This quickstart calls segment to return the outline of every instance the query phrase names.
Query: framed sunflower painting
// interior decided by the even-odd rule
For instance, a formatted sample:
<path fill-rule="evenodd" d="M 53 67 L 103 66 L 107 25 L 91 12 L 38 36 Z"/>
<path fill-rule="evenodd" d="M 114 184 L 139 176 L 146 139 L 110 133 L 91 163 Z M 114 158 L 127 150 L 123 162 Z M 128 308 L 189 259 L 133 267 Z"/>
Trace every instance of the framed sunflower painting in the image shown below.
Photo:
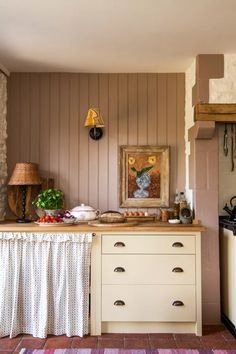
<path fill-rule="evenodd" d="M 132 207 L 139 208 L 158 207 L 162 206 L 165 207 L 169 206 L 169 146 L 120 146 L 120 207 Z"/>

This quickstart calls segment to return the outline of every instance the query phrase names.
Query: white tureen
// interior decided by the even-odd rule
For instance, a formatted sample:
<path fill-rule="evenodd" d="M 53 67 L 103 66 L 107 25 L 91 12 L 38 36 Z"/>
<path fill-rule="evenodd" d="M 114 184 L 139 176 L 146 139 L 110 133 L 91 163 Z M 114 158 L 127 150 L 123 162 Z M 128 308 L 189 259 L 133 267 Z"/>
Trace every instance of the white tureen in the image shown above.
<path fill-rule="evenodd" d="M 80 204 L 82 205 L 77 206 L 71 210 L 70 209 L 70 214 L 74 216 L 76 219 L 76 221 L 88 221 L 96 219 L 99 213 L 99 211 L 90 206 L 84 204 Z"/>

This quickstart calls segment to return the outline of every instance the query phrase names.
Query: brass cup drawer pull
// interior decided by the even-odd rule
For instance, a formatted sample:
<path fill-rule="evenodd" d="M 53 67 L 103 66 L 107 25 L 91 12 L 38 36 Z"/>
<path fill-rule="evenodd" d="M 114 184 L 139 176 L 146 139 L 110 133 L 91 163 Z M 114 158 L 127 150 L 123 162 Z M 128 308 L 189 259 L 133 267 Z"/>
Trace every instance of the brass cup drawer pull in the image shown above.
<path fill-rule="evenodd" d="M 183 243 L 179 242 L 174 242 L 172 245 L 172 247 L 184 247 Z"/>
<path fill-rule="evenodd" d="M 184 303 L 182 302 L 183 301 L 177 300 L 173 302 L 172 305 L 173 306 L 184 306 Z"/>
<path fill-rule="evenodd" d="M 125 269 L 122 267 L 116 267 L 114 270 L 114 272 L 125 272 Z"/>
<path fill-rule="evenodd" d="M 121 242 L 116 242 L 114 245 L 114 247 L 125 247 L 125 243 Z"/>
<path fill-rule="evenodd" d="M 172 272 L 176 273 L 180 273 L 184 272 L 182 268 L 180 267 L 176 267 L 172 269 Z"/>
<path fill-rule="evenodd" d="M 126 303 L 122 300 L 116 300 L 114 303 L 115 306 L 124 306 L 125 304 Z"/>

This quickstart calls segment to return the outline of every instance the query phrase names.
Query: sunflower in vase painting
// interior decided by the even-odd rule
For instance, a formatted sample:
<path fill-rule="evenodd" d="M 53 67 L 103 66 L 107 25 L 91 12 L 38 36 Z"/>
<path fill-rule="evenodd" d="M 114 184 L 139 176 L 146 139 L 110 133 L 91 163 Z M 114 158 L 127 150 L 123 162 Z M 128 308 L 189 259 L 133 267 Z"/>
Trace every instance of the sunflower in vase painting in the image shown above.
<path fill-rule="evenodd" d="M 160 163 L 158 160 L 157 156 L 151 156 L 147 154 L 142 154 L 141 156 L 135 155 L 137 156 L 129 156 L 128 161 L 129 168 L 128 185 L 128 190 L 129 198 L 160 198 L 160 173 L 158 168 Z"/>

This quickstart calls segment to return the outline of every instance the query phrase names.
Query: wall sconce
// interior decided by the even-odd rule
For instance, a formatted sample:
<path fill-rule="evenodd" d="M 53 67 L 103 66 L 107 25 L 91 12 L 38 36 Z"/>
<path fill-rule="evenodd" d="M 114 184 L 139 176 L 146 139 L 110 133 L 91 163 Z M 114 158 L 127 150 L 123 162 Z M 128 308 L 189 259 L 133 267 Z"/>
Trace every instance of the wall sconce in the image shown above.
<path fill-rule="evenodd" d="M 92 127 L 89 132 L 90 137 L 95 140 L 99 140 L 102 137 L 103 133 L 103 132 L 101 128 L 105 126 L 104 123 L 103 119 L 98 108 L 90 108 L 88 111 L 84 126 L 88 127 Z"/>

